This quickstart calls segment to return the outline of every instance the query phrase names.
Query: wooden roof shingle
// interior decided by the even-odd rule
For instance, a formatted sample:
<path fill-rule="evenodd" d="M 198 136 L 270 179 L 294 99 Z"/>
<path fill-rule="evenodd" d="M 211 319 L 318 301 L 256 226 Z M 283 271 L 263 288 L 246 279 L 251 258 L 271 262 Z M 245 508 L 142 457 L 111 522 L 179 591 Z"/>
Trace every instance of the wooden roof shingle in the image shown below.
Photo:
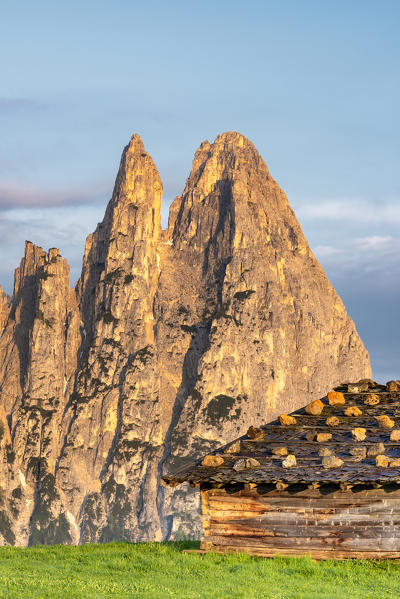
<path fill-rule="evenodd" d="M 279 483 L 289 485 L 295 483 L 317 484 L 332 483 L 355 484 L 400 483 L 400 381 L 391 381 L 383 386 L 368 379 L 354 383 L 348 383 L 336 388 L 326 396 L 289 415 L 282 414 L 278 419 L 260 428 L 250 427 L 247 434 L 198 461 L 191 466 L 162 477 L 167 484 L 175 485 L 186 481 L 195 486 L 204 483 L 219 486 L 235 483 Z"/>

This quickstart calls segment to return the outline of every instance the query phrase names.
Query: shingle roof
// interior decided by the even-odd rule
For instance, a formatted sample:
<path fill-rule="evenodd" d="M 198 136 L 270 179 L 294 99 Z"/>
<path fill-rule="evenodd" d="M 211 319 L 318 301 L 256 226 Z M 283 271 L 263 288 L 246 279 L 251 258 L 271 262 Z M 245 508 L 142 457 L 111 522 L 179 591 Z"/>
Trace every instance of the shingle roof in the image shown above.
<path fill-rule="evenodd" d="M 279 419 L 259 428 L 250 427 L 246 435 L 221 448 L 194 464 L 174 474 L 165 475 L 164 481 L 172 485 L 186 481 L 194 485 L 205 483 L 218 486 L 234 483 L 319 483 L 343 483 L 358 484 L 400 482 L 400 381 L 391 381 L 384 386 L 367 379 L 342 385 L 326 396 L 289 415 L 281 415 Z"/>

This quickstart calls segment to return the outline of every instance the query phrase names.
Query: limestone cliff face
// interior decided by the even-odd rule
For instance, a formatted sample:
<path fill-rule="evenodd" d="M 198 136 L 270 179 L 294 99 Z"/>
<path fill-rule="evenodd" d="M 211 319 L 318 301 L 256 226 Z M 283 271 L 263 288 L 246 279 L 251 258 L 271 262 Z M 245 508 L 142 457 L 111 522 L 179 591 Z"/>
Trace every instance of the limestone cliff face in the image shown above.
<path fill-rule="evenodd" d="M 28 242 L 20 268 L 16 272 L 14 293 L 0 344 L 0 420 L 4 428 L 0 444 L 0 480 L 4 496 L 0 543 L 77 542 L 118 540 L 155 540 L 200 534 L 197 491 L 189 488 L 176 490 L 160 486 L 161 475 L 245 432 L 250 424 L 264 423 L 283 411 L 290 411 L 320 396 L 339 382 L 371 375 L 367 353 L 343 305 L 311 251 L 287 199 L 251 142 L 233 131 L 199 146 L 184 192 L 171 206 L 168 231 L 160 230 L 162 184 L 156 168 L 138 136 L 133 136 L 123 153 L 114 191 L 103 220 L 87 241 L 81 277 L 74 291 L 70 291 L 68 266 L 55 249 L 46 253 Z"/>
<path fill-rule="evenodd" d="M 2 290 L 1 285 L 0 287 L 0 332 L 3 330 L 7 320 L 9 311 L 7 294 Z"/>

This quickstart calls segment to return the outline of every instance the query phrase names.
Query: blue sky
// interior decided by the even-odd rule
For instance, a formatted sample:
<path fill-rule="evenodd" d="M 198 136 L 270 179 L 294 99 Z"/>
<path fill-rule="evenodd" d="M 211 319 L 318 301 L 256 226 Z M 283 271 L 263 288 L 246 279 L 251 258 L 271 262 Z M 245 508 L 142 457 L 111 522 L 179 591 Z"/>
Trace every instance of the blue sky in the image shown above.
<path fill-rule="evenodd" d="M 19 262 L 26 238 L 46 247 L 59 246 L 71 264 L 73 280 L 79 275 L 85 237 L 102 217 L 111 192 L 122 149 L 134 132 L 138 132 L 156 163 L 164 183 L 164 223 L 171 199 L 182 191 L 195 150 L 203 139 L 213 140 L 222 131 L 237 130 L 249 137 L 261 152 L 272 173 L 288 195 L 310 243 L 351 314 L 371 355 L 375 378 L 400 378 L 399 317 L 400 271 L 400 195 L 399 164 L 400 46 L 398 31 L 400 3 L 396 1 L 224 1 L 183 2 L 87 1 L 62 3 L 0 0 L 0 284 L 11 290 L 13 269 Z"/>

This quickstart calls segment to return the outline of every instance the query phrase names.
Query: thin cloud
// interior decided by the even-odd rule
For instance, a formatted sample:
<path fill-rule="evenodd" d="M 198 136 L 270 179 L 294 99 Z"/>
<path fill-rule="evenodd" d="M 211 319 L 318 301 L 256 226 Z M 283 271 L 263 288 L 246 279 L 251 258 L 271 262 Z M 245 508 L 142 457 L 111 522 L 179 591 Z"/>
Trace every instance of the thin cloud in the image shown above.
<path fill-rule="evenodd" d="M 312 249 L 327 271 L 328 275 L 348 281 L 349 286 L 354 284 L 355 279 L 373 274 L 375 283 L 379 282 L 386 289 L 398 287 L 400 293 L 400 286 L 397 282 L 400 274 L 400 237 L 372 235 L 374 236 L 351 239 L 343 239 L 337 240 L 337 245 L 321 246 L 316 246 Z"/>
<path fill-rule="evenodd" d="M 386 201 L 376 201 L 360 198 L 344 198 L 340 199 L 333 199 L 322 201 L 300 202 L 296 202 L 295 211 L 300 221 L 306 221 L 310 222 L 315 221 L 339 221 L 350 220 L 363 225 L 370 224 L 400 224 L 400 200 Z"/>
<path fill-rule="evenodd" d="M 338 248 L 327 245 L 319 245 L 314 248 L 314 253 L 319 257 L 326 257 L 334 255 L 339 253 L 343 251 L 342 250 Z"/>
<path fill-rule="evenodd" d="M 356 247 L 365 250 L 382 250 L 389 249 L 396 243 L 396 239 L 391 236 L 378 236 L 377 235 L 373 236 L 360 238 L 355 239 L 354 243 Z"/>
<path fill-rule="evenodd" d="M 7 114 L 29 110 L 32 111 L 41 111 L 47 109 L 47 104 L 32 99 L 26 98 L 10 98 L 0 97 L 0 114 Z"/>
<path fill-rule="evenodd" d="M 18 208 L 32 208 L 55 207 L 71 205 L 80 205 L 89 204 L 99 200 L 104 201 L 110 194 L 111 183 L 103 181 L 95 182 L 85 185 L 78 186 L 67 188 L 44 188 L 31 183 L 0 182 L 0 211 L 8 210 Z"/>
<path fill-rule="evenodd" d="M 103 202 L 77 205 L 72 209 L 68 206 L 54 206 L 40 208 L 20 208 L 8 211 L 0 211 L 0 254 L 2 258 L 0 265 L 0 285 L 10 293 L 13 286 L 13 274 L 15 267 L 19 264 L 24 251 L 24 241 L 28 239 L 46 250 L 51 247 L 58 247 L 63 257 L 67 258 L 71 268 L 71 281 L 74 282 L 80 274 L 86 236 L 95 229 L 97 223 L 102 219 L 105 207 Z"/>

